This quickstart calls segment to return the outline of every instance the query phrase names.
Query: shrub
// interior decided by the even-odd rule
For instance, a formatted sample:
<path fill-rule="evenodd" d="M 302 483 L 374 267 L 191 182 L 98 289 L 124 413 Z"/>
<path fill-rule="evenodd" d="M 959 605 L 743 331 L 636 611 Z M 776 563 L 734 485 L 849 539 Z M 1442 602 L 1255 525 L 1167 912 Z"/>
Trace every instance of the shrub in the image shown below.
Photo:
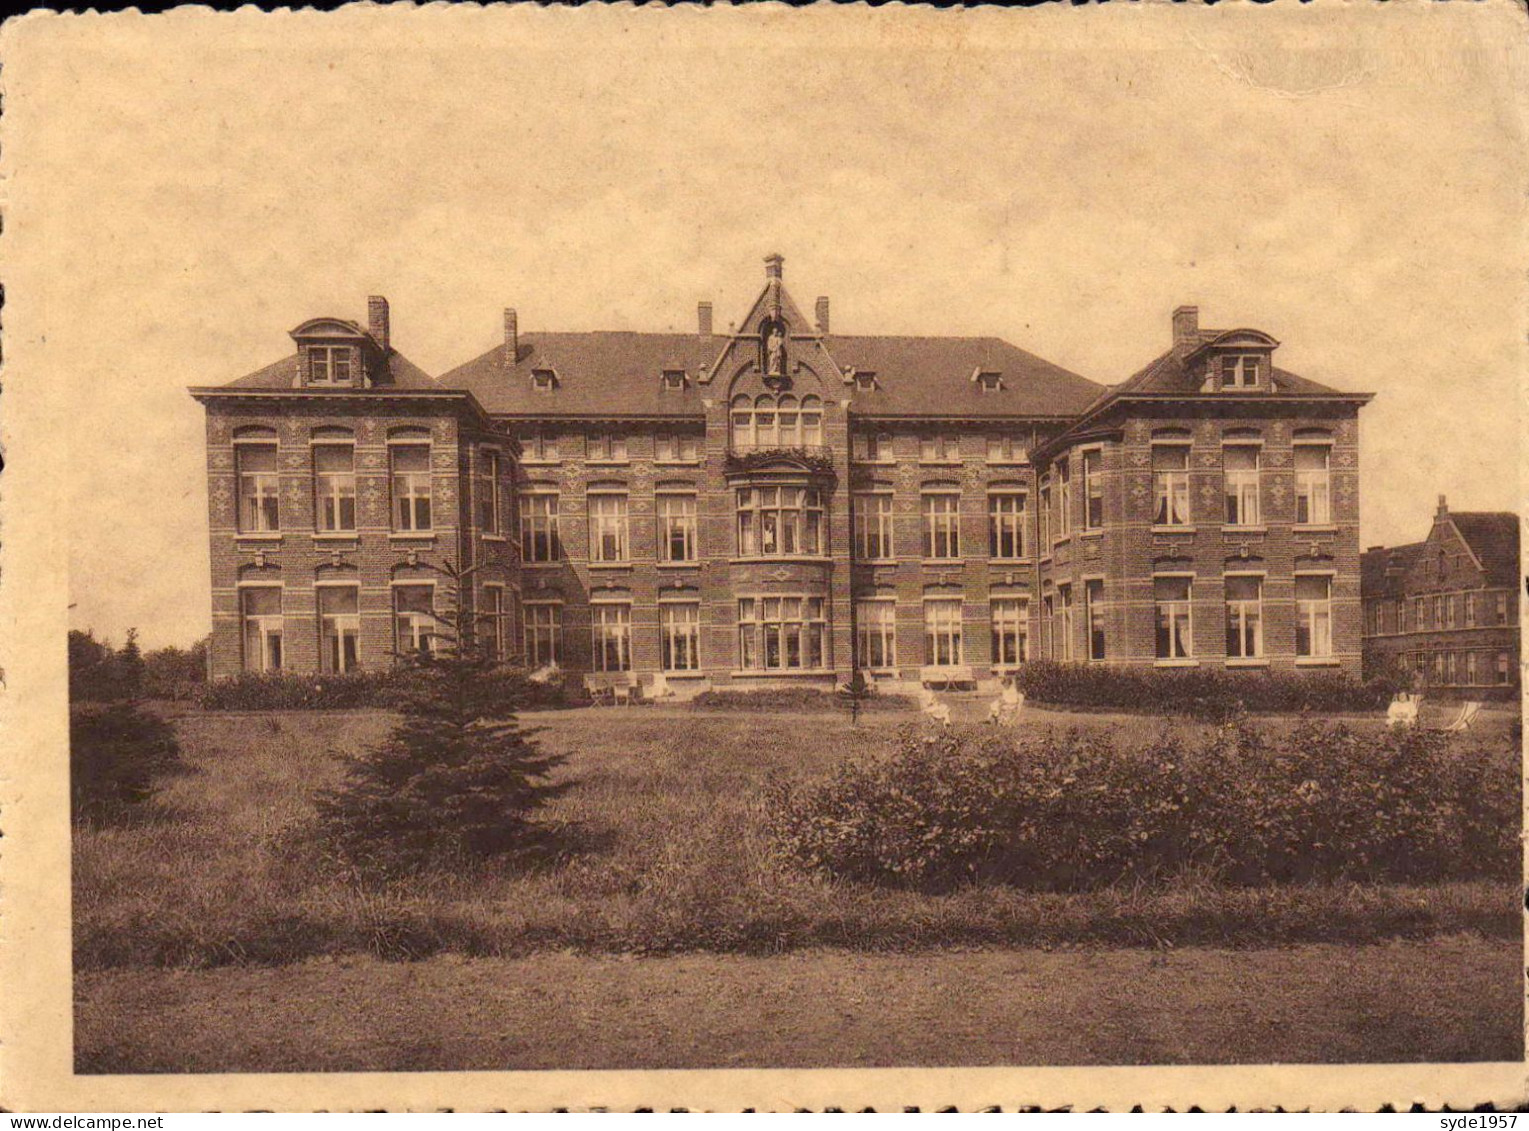
<path fill-rule="evenodd" d="M 70 706 L 70 767 L 71 809 L 74 820 L 109 819 L 122 816 L 128 808 L 150 800 L 162 776 L 179 766 L 179 749 L 170 723 L 125 701 L 107 704 L 81 703 Z"/>
<path fill-rule="evenodd" d="M 693 707 L 706 710 L 826 712 L 844 709 L 844 702 L 833 692 L 809 688 L 777 688 L 753 690 L 704 691 L 690 701 Z M 909 709 L 911 703 L 906 696 L 877 693 L 861 698 L 859 709 L 863 711 L 896 711 Z"/>
<path fill-rule="evenodd" d="M 796 865 L 837 878 L 932 890 L 985 880 L 1036 890 L 1074 890 L 1200 871 L 1239 884 L 1337 879 L 1426 880 L 1515 873 L 1519 803 L 1515 755 L 1504 746 L 1471 745 L 1438 732 L 1412 729 L 1361 735 L 1344 726 L 1309 722 L 1290 730 L 1262 730 L 1244 720 L 1199 736 L 1168 728 L 1146 743 L 1121 743 L 1122 730 L 1011 735 L 955 731 L 929 739 L 910 727 L 890 757 L 844 764 L 826 781 L 804 784 L 773 780 L 766 789 L 767 824 L 776 853 Z"/>
<path fill-rule="evenodd" d="M 1015 673 L 1021 690 L 1033 701 L 1077 707 L 1159 713 L 1169 711 L 1212 722 L 1225 721 L 1241 711 L 1256 713 L 1299 713 L 1382 712 L 1399 687 L 1395 679 L 1376 679 L 1363 684 L 1337 673 L 1230 672 L 1199 668 L 1166 670 L 1105 667 L 1044 661 L 1025 664 Z"/>
<path fill-rule="evenodd" d="M 205 710 L 224 711 L 347 709 L 387 707 L 392 705 L 399 680 L 394 669 L 308 676 L 287 672 L 260 673 L 247 672 L 206 684 L 200 695 L 200 704 Z"/>

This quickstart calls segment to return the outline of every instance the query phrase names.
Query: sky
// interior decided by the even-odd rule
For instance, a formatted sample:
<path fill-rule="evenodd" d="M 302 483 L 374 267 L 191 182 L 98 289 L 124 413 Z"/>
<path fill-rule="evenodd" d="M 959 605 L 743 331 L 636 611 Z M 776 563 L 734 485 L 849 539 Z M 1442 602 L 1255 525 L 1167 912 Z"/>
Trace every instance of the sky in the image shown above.
<path fill-rule="evenodd" d="M 437 374 L 494 345 L 504 306 L 517 307 L 522 330 L 693 328 L 697 299 L 713 300 L 719 328 L 741 319 L 762 282 L 765 254 L 784 254 L 786 285 L 803 305 L 829 294 L 838 333 L 993 334 L 1102 383 L 1119 382 L 1168 346 L 1171 309 L 1198 303 L 1203 326 L 1256 326 L 1279 338 L 1278 365 L 1339 388 L 1377 394 L 1361 417 L 1363 544 L 1422 538 L 1440 493 L 1457 509 L 1516 509 L 1525 316 L 1522 124 L 1500 4 L 1443 17 L 1391 5 L 1385 25 L 1348 5 L 1289 19 L 1241 6 L 964 13 L 855 8 L 835 12 L 434 9 L 55 18 L 7 62 L 7 155 L 21 232 L 6 225 L 12 255 L 32 256 L 34 287 L 8 286 L 6 387 L 37 380 L 67 409 L 50 453 L 66 478 L 70 625 L 118 640 L 134 626 L 147 646 L 191 643 L 210 625 L 202 414 L 185 387 L 226 382 L 290 353 L 289 329 L 318 314 L 364 320 L 368 293 L 390 298 L 394 347 Z"/>

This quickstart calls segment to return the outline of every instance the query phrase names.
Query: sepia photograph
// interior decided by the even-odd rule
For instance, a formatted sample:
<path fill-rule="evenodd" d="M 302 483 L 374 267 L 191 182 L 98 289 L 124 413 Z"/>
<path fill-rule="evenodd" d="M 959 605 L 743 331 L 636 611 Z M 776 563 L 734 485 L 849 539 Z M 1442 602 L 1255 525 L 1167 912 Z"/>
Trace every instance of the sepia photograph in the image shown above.
<path fill-rule="evenodd" d="M 278 1106 L 413 1106 L 454 1095 L 451 1073 L 634 1073 L 635 1104 L 787 1107 L 809 1074 L 823 1107 L 843 1069 L 1226 1069 L 1176 1102 L 1327 1103 L 1269 1066 L 1402 1068 L 1395 1080 L 1496 1066 L 1450 1100 L 1500 1101 L 1525 1061 L 1520 517 L 1525 317 L 1521 12 L 1492 2 L 1461 9 L 1156 5 L 1068 11 L 500 6 L 42 16 L 5 28 L 6 340 L 6 694 L 20 789 L 6 800 L 39 864 L 6 886 L 48 910 L 31 940 L 29 1040 L 47 1045 L 21 1108 L 49 1081 L 75 1104 L 257 1103 L 259 1080 L 293 1080 Z M 653 1070 L 778 1070 L 707 1101 Z M 956 1078 L 967 1105 L 1043 1102 L 1009 1077 Z M 358 1074 L 416 1074 L 423 1091 L 324 1091 Z M 1139 1103 L 1082 1076 L 1059 1086 L 1076 1105 Z M 850 1073 L 868 1106 L 923 1102 Z M 600 1088 L 557 1074 L 562 1104 L 599 1103 Z"/>

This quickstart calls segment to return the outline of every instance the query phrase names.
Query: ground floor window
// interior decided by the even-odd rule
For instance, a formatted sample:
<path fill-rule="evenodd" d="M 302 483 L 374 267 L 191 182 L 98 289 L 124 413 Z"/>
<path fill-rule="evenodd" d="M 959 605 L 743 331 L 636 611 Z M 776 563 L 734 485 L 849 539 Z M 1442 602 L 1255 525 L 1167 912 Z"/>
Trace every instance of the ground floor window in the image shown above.
<path fill-rule="evenodd" d="M 1192 579 L 1185 577 L 1155 577 L 1154 582 L 1154 598 L 1156 614 L 1156 657 L 1162 661 L 1193 658 L 1192 612 L 1191 597 Z"/>
<path fill-rule="evenodd" d="M 1476 685 L 1480 679 L 1479 661 L 1477 653 L 1471 652 L 1466 654 L 1465 669 L 1466 682 L 1471 685 Z"/>
<path fill-rule="evenodd" d="M 1071 585 L 1059 585 L 1057 589 L 1058 622 L 1057 627 L 1058 660 L 1069 662 L 1074 658 L 1073 590 Z"/>
<path fill-rule="evenodd" d="M 1326 576 L 1296 576 L 1295 581 L 1297 608 L 1297 656 L 1305 658 L 1330 658 L 1332 654 L 1332 627 L 1331 578 Z"/>
<path fill-rule="evenodd" d="M 604 603 L 591 606 L 592 652 L 594 670 L 604 672 L 622 672 L 631 670 L 631 605 L 627 603 Z"/>
<path fill-rule="evenodd" d="M 359 668 L 358 642 L 359 638 L 359 589 L 354 586 L 326 586 L 319 586 L 316 591 L 319 621 L 321 671 L 328 673 L 343 673 Z"/>
<path fill-rule="evenodd" d="M 434 587 L 426 583 L 394 586 L 395 638 L 395 651 L 402 655 L 418 655 L 434 650 L 436 638 L 436 618 L 434 614 Z"/>
<path fill-rule="evenodd" d="M 698 652 L 699 638 L 700 606 L 698 602 L 666 602 L 660 605 L 661 664 L 664 671 L 687 671 L 698 670 L 700 666 Z"/>
<path fill-rule="evenodd" d="M 964 653 L 962 634 L 962 604 L 960 598 L 950 599 L 940 598 L 925 601 L 925 664 L 937 666 L 962 665 Z"/>
<path fill-rule="evenodd" d="M 1028 598 L 998 598 L 991 601 L 992 663 L 999 667 L 1011 667 L 1028 661 Z"/>
<path fill-rule="evenodd" d="M 541 668 L 561 661 L 562 606 L 554 603 L 527 603 L 524 607 L 523 639 L 526 662 L 530 668 Z"/>
<path fill-rule="evenodd" d="M 483 646 L 488 655 L 495 660 L 503 659 L 504 652 L 504 591 L 502 586 L 496 584 L 484 586 L 479 623 Z"/>
<path fill-rule="evenodd" d="M 1085 614 L 1088 632 L 1088 658 L 1095 661 L 1106 659 L 1106 634 L 1103 603 L 1103 581 L 1098 579 L 1085 581 Z"/>
<path fill-rule="evenodd" d="M 890 600 L 865 600 L 856 604 L 856 660 L 858 668 L 885 669 L 896 667 L 895 615 L 895 602 Z"/>
<path fill-rule="evenodd" d="M 1500 685 L 1507 685 L 1512 682 L 1511 677 L 1512 664 L 1510 655 L 1506 652 L 1497 654 L 1496 663 L 1496 682 Z"/>
<path fill-rule="evenodd" d="M 243 661 L 245 670 L 259 672 L 281 670 L 283 658 L 283 636 L 282 591 L 278 586 L 262 586 L 241 589 L 241 610 L 243 645 Z"/>
<path fill-rule="evenodd" d="M 1245 659 L 1261 658 L 1264 654 L 1262 603 L 1262 578 L 1247 576 L 1233 576 L 1226 578 L 1226 649 L 1228 658 Z"/>
<path fill-rule="evenodd" d="M 739 599 L 739 647 L 740 667 L 749 670 L 820 670 L 825 664 L 826 622 L 823 599 L 815 597 L 761 597 Z"/>

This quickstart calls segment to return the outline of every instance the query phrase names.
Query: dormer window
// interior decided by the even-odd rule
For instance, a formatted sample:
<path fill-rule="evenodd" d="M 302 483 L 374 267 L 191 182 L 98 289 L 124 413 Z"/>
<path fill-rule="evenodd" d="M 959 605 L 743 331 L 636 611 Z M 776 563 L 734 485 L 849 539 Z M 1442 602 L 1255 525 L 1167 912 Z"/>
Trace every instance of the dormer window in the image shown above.
<path fill-rule="evenodd" d="M 352 347 L 345 345 L 312 345 L 307 347 L 308 381 L 309 385 L 348 385 L 352 383 Z"/>
<path fill-rule="evenodd" d="M 1219 360 L 1220 376 L 1220 384 L 1223 389 L 1252 388 L 1258 387 L 1261 362 L 1259 355 L 1254 354 L 1222 356 Z"/>
<path fill-rule="evenodd" d="M 682 391 L 686 385 L 686 372 L 681 369 L 664 369 L 662 373 L 662 389 L 676 391 Z"/>
<path fill-rule="evenodd" d="M 870 370 L 862 370 L 852 366 L 847 369 L 846 374 L 849 379 L 859 391 L 873 391 L 877 386 L 875 371 Z"/>
<path fill-rule="evenodd" d="M 534 369 L 532 373 L 533 387 L 539 391 L 552 391 L 558 383 L 555 371 L 551 369 Z"/>
<path fill-rule="evenodd" d="M 974 372 L 972 380 L 977 383 L 980 389 L 985 392 L 1000 391 L 1003 387 L 1002 374 L 997 371 L 983 370 L 979 368 Z"/>

